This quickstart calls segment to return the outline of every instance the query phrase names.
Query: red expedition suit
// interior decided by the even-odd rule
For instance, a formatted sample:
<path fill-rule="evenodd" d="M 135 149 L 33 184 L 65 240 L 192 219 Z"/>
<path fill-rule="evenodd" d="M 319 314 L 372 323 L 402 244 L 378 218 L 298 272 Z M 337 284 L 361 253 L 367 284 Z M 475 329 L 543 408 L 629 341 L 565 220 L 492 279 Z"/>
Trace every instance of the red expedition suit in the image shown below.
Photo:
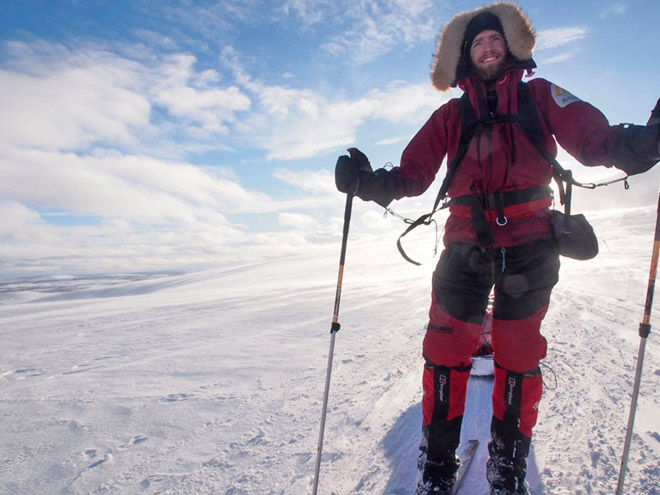
<path fill-rule="evenodd" d="M 448 194 L 454 202 L 445 226 L 444 249 L 433 276 L 433 295 L 423 350 L 426 363 L 423 381 L 423 426 L 428 458 L 437 462 L 452 458 L 458 445 L 470 367 L 470 357 L 478 347 L 481 325 L 491 289 L 495 291 L 492 333 L 495 367 L 495 382 L 493 394 L 493 442 L 523 463 L 526 457 L 542 394 L 542 382 L 538 364 L 546 355 L 547 342 L 539 330 L 547 309 L 551 291 L 558 279 L 559 257 L 550 221 L 551 196 L 547 194 L 529 201 L 512 201 L 502 207 L 506 222 L 498 221 L 498 210 L 486 208 L 484 212 L 492 233 L 492 242 L 486 245 L 478 239 L 470 207 L 461 205 L 456 199 L 503 192 L 512 194 L 550 184 L 553 174 L 550 166 L 517 123 L 496 121 L 474 136 L 452 179 Z M 558 152 L 554 137 L 569 153 L 588 166 L 628 163 L 628 173 L 646 170 L 653 164 L 634 149 L 634 138 L 621 126 L 611 126 L 599 110 L 544 79 L 538 78 L 527 82 L 538 111 L 543 143 L 553 157 Z M 436 110 L 403 151 L 400 167 L 391 170 L 394 198 L 420 195 L 430 186 L 446 156 L 449 163 L 458 152 L 461 129 L 460 99 L 453 99 Z M 468 95 L 477 117 L 518 114 L 517 87 L 524 71 L 520 69 L 510 69 L 495 85 L 495 96 L 487 97 L 486 85 L 476 77 L 468 77 L 456 82 Z"/>
<path fill-rule="evenodd" d="M 502 1 L 454 16 L 440 32 L 430 80 L 440 92 L 458 85 L 465 95 L 438 108 L 405 149 L 399 167 L 373 171 L 364 153 L 351 149 L 351 157 L 339 157 L 335 171 L 336 188 L 385 207 L 394 199 L 420 195 L 432 184 L 444 159 L 449 163 L 441 192 L 449 183 L 450 215 L 445 225 L 444 250 L 433 275 L 431 308 L 423 349 L 426 362 L 423 378 L 423 439 L 417 495 L 452 492 L 458 463 L 454 454 L 458 445 L 472 354 L 476 351 L 489 294 L 494 289 L 492 340 L 495 379 L 487 477 L 493 494 L 525 494 L 526 459 L 542 393 L 539 363 L 546 353 L 547 343 L 540 330 L 552 290 L 558 279 L 559 261 L 558 244 L 551 225 L 550 183 L 554 175 L 550 164 L 559 144 L 586 166 L 616 166 L 630 175 L 646 171 L 659 161 L 660 119 L 660 99 L 647 126 L 611 126 L 600 111 L 542 78 L 521 84 L 522 72 L 536 67 L 531 55 L 536 38 L 528 17 L 515 3 Z M 503 55 L 503 40 L 506 44 L 506 58 L 501 61 L 504 72 L 495 76 L 493 62 Z M 489 69 L 472 56 L 493 55 Z"/>

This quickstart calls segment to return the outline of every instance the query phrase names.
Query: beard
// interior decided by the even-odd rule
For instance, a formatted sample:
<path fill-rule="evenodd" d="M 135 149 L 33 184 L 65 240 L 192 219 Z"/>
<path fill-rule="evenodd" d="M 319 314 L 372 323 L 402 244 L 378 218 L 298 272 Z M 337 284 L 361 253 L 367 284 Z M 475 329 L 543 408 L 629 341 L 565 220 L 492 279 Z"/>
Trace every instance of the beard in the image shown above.
<path fill-rule="evenodd" d="M 473 71 L 482 81 L 487 82 L 491 82 L 496 80 L 504 73 L 506 66 L 506 58 L 502 58 L 496 65 L 490 65 L 486 67 L 481 67 L 476 65 L 472 62 L 472 67 Z"/>

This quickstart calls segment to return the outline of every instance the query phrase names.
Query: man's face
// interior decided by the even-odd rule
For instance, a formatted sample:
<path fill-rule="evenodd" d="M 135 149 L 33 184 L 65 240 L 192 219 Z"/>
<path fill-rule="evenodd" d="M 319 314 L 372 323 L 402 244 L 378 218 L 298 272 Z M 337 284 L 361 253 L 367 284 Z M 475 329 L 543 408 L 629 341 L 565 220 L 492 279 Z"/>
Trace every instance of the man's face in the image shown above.
<path fill-rule="evenodd" d="M 502 34 L 494 30 L 484 30 L 475 37 L 470 48 L 470 56 L 473 67 L 478 77 L 487 82 L 494 80 L 502 73 L 506 61 L 507 49 L 506 42 Z"/>

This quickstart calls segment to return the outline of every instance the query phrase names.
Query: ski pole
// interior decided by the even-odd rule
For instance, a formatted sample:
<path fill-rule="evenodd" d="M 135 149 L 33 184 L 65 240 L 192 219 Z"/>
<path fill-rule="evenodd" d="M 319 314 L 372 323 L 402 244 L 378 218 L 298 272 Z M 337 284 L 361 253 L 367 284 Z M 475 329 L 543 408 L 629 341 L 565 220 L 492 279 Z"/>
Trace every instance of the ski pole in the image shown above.
<path fill-rule="evenodd" d="M 340 325 L 338 321 L 339 309 L 347 244 L 354 192 L 354 187 L 351 187 L 347 194 L 344 217 L 343 233 L 339 266 L 338 277 L 331 330 L 331 335 L 327 366 L 320 430 L 317 451 L 314 480 L 313 489 L 313 495 L 317 494 L 319 479 L 325 425 L 327 413 L 328 400 L 334 350 L 336 333 L 340 330 Z M 353 153 L 352 148 L 348 150 L 353 158 Z"/>
<path fill-rule="evenodd" d="M 660 192 L 659 190 L 658 202 L 653 250 L 643 319 L 639 326 L 640 341 L 636 371 L 628 422 L 617 488 L 616 495 L 622 495 L 624 482 L 633 430 L 641 379 L 646 344 L 651 328 L 650 320 L 658 262 L 660 250 Z"/>

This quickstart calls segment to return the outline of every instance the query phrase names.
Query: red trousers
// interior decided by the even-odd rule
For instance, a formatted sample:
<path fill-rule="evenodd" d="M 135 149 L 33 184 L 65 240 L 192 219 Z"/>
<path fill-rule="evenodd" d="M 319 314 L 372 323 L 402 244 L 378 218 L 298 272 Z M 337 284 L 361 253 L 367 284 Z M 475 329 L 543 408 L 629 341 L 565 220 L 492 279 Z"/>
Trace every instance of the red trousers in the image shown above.
<path fill-rule="evenodd" d="M 546 355 L 547 342 L 540 332 L 540 327 L 547 310 L 551 291 L 558 280 L 559 258 L 554 238 L 512 247 L 491 249 L 456 243 L 448 245 L 441 256 L 433 276 L 433 295 L 429 321 L 423 347 L 426 362 L 423 381 L 423 422 L 430 458 L 437 452 L 439 458 L 451 456 L 457 445 L 464 408 L 472 354 L 477 350 L 483 320 L 490 292 L 494 290 L 492 341 L 495 365 L 495 383 L 493 393 L 493 416 L 498 423 L 509 425 L 506 429 L 530 439 L 535 424 L 542 393 L 542 383 L 538 365 Z"/>

